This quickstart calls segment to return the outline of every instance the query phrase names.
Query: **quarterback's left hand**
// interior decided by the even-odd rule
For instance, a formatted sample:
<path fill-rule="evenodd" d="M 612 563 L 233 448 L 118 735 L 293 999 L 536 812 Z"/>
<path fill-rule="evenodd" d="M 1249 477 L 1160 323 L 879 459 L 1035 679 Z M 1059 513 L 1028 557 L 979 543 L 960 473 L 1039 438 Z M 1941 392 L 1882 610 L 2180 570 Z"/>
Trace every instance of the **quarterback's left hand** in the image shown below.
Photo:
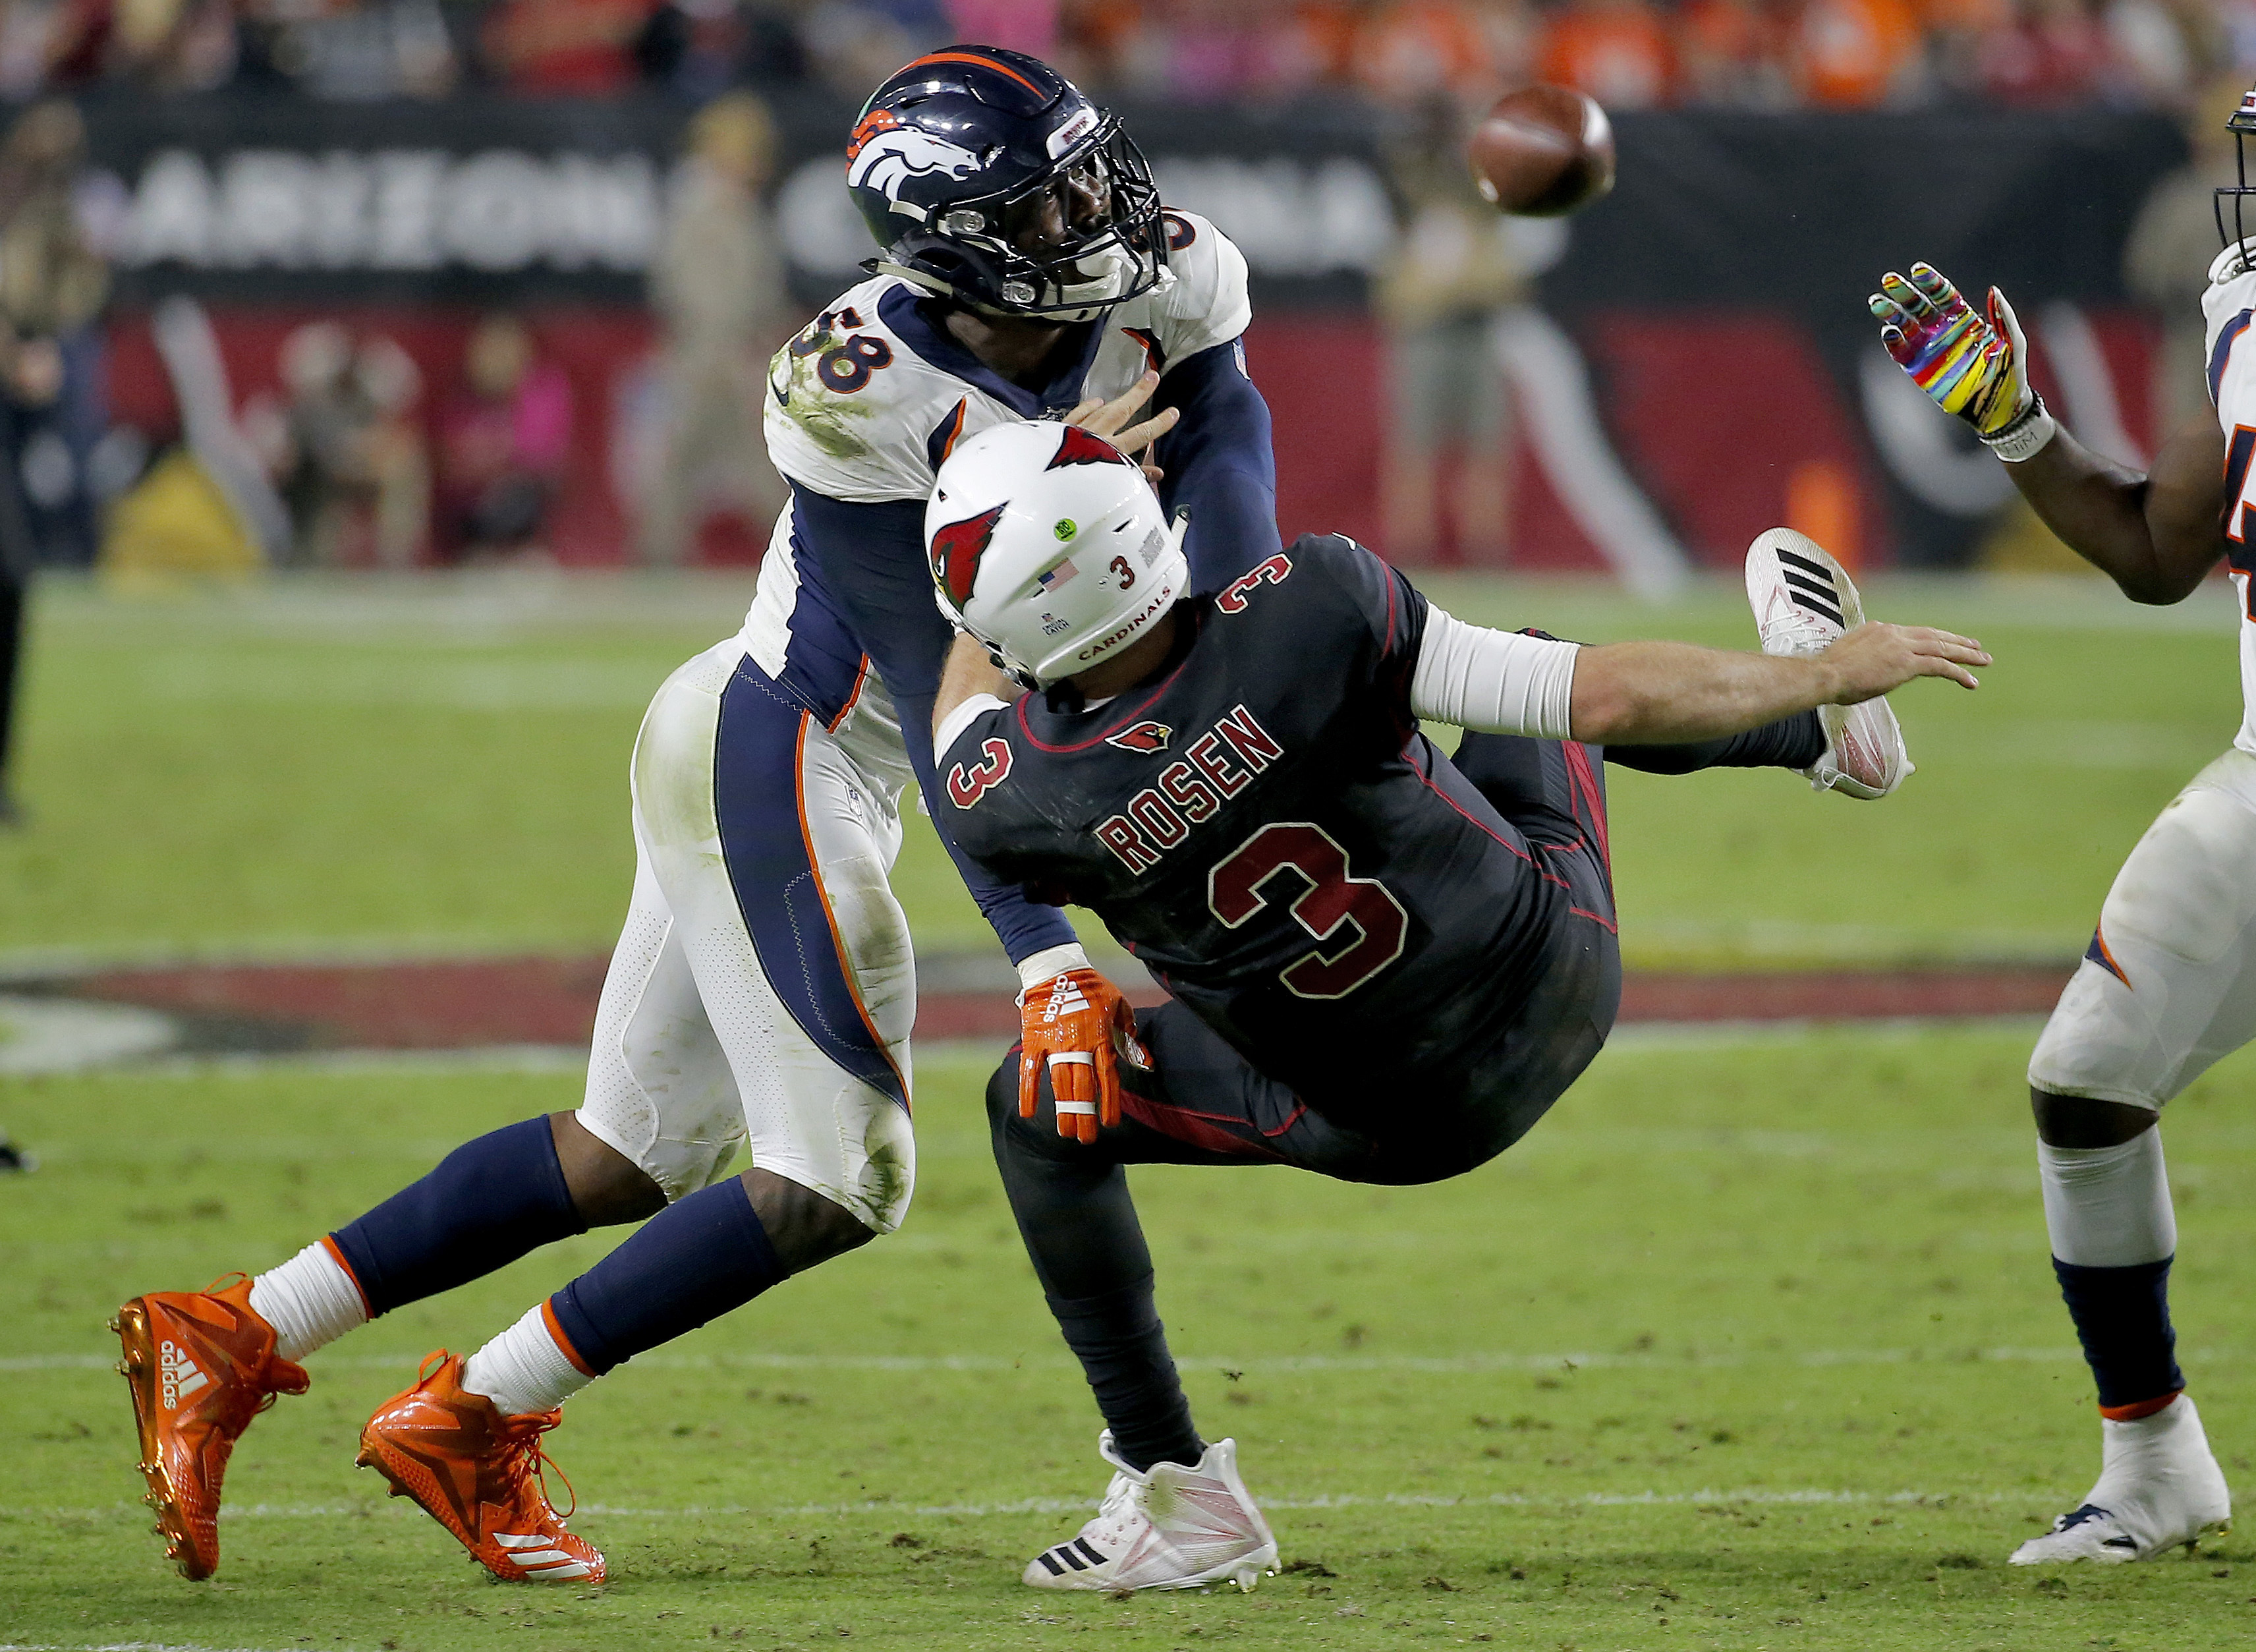
<path fill-rule="evenodd" d="M 1150 419 L 1136 423 L 1136 416 L 1159 388 L 1161 376 L 1154 370 L 1147 370 L 1130 389 L 1109 402 L 1094 397 L 1085 399 L 1064 415 L 1063 421 L 1104 438 L 1124 452 L 1137 456 L 1146 478 L 1156 485 L 1165 474 L 1152 460 L 1149 450 L 1158 439 L 1174 428 L 1181 418 L 1181 408 L 1165 408 Z"/>
<path fill-rule="evenodd" d="M 1138 1068 L 1149 1068 L 1149 1058 L 1135 1035 L 1133 1010 L 1113 984 L 1090 967 L 1078 945 L 1053 949 L 1021 964 L 1022 1051 L 1019 1090 L 1019 1117 L 1035 1116 L 1042 1063 L 1048 1064 L 1059 1135 L 1093 1144 L 1101 1128 L 1117 1125 L 1120 1116 L 1119 1061 L 1124 1058 Z"/>
<path fill-rule="evenodd" d="M 1970 425 L 1984 441 L 1993 444 L 2008 460 L 2027 457 L 2014 440 L 2046 415 L 2028 381 L 2027 342 L 2011 306 L 1994 286 L 1987 293 L 1986 317 L 1978 313 L 1950 281 L 1930 265 L 1914 263 L 1909 279 L 1890 271 L 1867 301 L 1890 355 L 1937 405 Z"/>

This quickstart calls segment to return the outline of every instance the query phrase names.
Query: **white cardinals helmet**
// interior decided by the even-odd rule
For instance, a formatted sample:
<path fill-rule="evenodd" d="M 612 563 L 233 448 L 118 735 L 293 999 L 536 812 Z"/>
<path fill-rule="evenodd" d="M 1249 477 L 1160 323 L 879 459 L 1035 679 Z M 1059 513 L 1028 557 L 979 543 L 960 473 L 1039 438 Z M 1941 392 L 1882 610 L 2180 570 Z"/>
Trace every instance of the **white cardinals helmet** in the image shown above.
<path fill-rule="evenodd" d="M 1188 570 L 1181 544 L 1185 521 L 1171 526 L 1139 465 L 1102 437 L 1054 421 L 1000 424 L 963 441 L 940 469 L 926 515 L 925 533 L 939 607 L 955 626 L 973 637 L 1023 686 L 1039 689 L 1085 670 L 1140 638 L 1181 597 Z"/>

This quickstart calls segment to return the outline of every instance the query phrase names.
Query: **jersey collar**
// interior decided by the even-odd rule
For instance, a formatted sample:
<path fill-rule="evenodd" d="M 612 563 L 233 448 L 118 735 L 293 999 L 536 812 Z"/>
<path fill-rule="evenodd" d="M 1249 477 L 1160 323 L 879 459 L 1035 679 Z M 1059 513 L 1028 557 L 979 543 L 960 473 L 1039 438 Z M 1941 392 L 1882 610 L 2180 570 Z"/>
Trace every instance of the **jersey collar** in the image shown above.
<path fill-rule="evenodd" d="M 1023 735 L 1038 749 L 1051 753 L 1075 752 L 1089 749 L 1143 718 L 1181 675 L 1205 625 L 1204 604 L 1188 599 L 1181 605 L 1185 623 L 1180 626 L 1176 644 L 1154 676 L 1101 702 L 1098 706 L 1075 713 L 1052 710 L 1043 692 L 1028 692 L 1016 701 L 1015 710 Z"/>
<path fill-rule="evenodd" d="M 1102 322 L 1082 323 L 1086 332 L 1076 357 L 1068 359 L 1060 372 L 1040 390 L 1031 390 L 1002 377 L 955 340 L 941 321 L 942 302 L 904 283 L 894 286 L 879 299 L 878 316 L 893 335 L 928 364 L 978 388 L 1027 420 L 1061 414 L 1082 399 L 1082 389 L 1106 333 Z"/>

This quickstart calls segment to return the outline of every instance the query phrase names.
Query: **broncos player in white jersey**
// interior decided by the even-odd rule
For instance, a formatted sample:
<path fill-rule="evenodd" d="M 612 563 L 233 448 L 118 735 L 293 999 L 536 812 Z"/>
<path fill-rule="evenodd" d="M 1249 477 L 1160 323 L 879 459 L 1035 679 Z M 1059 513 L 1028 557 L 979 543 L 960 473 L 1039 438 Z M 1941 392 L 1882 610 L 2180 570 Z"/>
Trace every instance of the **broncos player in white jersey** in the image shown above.
<path fill-rule="evenodd" d="M 1238 352 L 1249 311 L 1243 258 L 1204 220 L 1162 209 L 1143 156 L 1115 121 L 1040 61 L 1000 49 L 962 46 L 919 58 L 878 88 L 852 134 L 846 182 L 878 244 L 871 279 L 843 295 L 775 357 L 765 434 L 792 492 L 743 632 L 676 671 L 646 714 L 631 766 L 637 868 L 631 909 L 601 996 L 584 1105 L 469 1141 L 421 1181 L 269 1272 L 224 1288 L 137 1296 L 117 1317 L 152 1507 L 172 1556 L 192 1578 L 215 1568 L 221 1478 L 235 1440 L 275 1394 L 304 1391 L 303 1357 L 377 1314 L 445 1290 L 588 1227 L 652 1218 L 604 1260 L 466 1359 L 443 1354 L 363 1430 L 360 1459 L 419 1503 L 498 1578 L 600 1582 L 606 1561 L 552 1508 L 534 1472 L 563 1399 L 599 1374 L 901 1223 L 914 1181 L 909 1038 L 915 1006 L 910 936 L 888 886 L 906 786 L 932 786 L 931 705 L 952 632 L 934 605 L 921 522 L 935 467 L 961 437 L 999 422 L 1068 412 L 1164 466 L 1169 507 L 1195 520 L 1186 547 L 1196 582 L 1216 589 L 1278 548 L 1269 416 Z M 1028 986 L 1026 1044 L 1085 1073 L 1120 998 L 1089 965 L 1063 917 L 966 867 L 966 875 Z M 725 1174 L 740 1145 L 752 1168 Z"/>
<path fill-rule="evenodd" d="M 2225 560 L 2241 621 L 2239 646 L 2246 713 L 2233 745 L 2187 784 L 2134 847 L 2104 902 L 2091 942 L 2040 1039 L 2028 1069 L 2046 1217 L 2056 1276 L 2096 1383 L 2104 1434 L 2101 1474 L 2080 1503 L 2011 1554 L 2014 1564 L 2141 1561 L 2191 1542 L 2230 1516 L 2229 1490 L 2176 1362 L 2167 1288 L 2177 1235 L 2158 1124 L 2161 1108 L 2217 1061 L 2256 1038 L 2256 544 L 2250 544 L 2251 460 L 2256 450 L 2256 243 L 2240 209 L 2250 194 L 2243 148 L 2239 185 L 2216 192 L 2222 251 L 2203 298 L 2213 414 L 2170 434 L 2145 475 L 2091 453 L 2058 426 L 2027 382 L 2025 342 L 2011 307 L 1994 287 L 1978 314 L 1941 273 L 1924 265 L 1886 276 L 1870 302 L 1890 352 L 1938 404 L 1973 426 L 2046 525 L 2137 603 L 2179 603 Z M 2239 145 L 2256 130 L 2256 91 L 2227 122 Z"/>

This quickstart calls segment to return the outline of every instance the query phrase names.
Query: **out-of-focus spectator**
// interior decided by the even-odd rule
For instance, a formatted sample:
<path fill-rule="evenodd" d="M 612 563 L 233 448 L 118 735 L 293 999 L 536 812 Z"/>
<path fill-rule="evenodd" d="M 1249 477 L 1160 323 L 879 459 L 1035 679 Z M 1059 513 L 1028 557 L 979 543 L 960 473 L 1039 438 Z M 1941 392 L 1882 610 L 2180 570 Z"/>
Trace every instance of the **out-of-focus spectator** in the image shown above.
<path fill-rule="evenodd" d="M 2162 327 L 2162 346 L 2156 357 L 2154 390 L 2159 434 L 2172 431 L 2195 418 L 2213 416 L 2207 397 L 2207 367 L 2202 297 L 2207 287 L 2207 272 L 2219 248 L 2214 188 L 2237 180 L 2236 146 L 2224 124 L 2247 88 L 2239 77 L 2217 80 L 2186 118 L 2190 162 L 2157 182 L 2140 208 L 2125 246 L 2126 286 L 2155 310 Z M 2256 211 L 2246 220 L 2247 233 L 2256 236 Z M 2228 208 L 2225 231 L 2234 230 Z"/>
<path fill-rule="evenodd" d="M 2166 109 L 2182 109 L 2189 102 L 2214 67 L 2222 67 L 2226 41 L 2221 24 L 2211 9 L 2196 0 L 2111 0 L 2103 12 L 2103 25 L 2123 95 L 2129 102 Z"/>
<path fill-rule="evenodd" d="M 1047 60 L 1054 55 L 1059 42 L 1060 0 L 943 0 L 954 38 L 1016 50 Z"/>
<path fill-rule="evenodd" d="M 1776 10 L 1751 0 L 1688 0 L 1678 13 L 1682 89 L 1688 101 L 1720 107 L 1777 108 L 1791 102 L 1796 95 L 1786 70 L 1783 44 L 1786 21 Z"/>
<path fill-rule="evenodd" d="M 1118 93 L 1207 103 L 1242 99 L 1271 102 L 1287 100 L 1318 86 L 1351 82 L 1360 9 L 1342 0 L 1066 0 L 1059 17 L 1060 60 L 1072 76 L 1102 96 Z"/>
<path fill-rule="evenodd" d="M 744 80 L 770 85 L 805 79 L 808 62 L 800 39 L 797 15 L 778 0 L 661 0 L 634 43 L 634 53 L 643 78 L 699 105 Z"/>
<path fill-rule="evenodd" d="M 461 560 L 480 561 L 538 548 L 569 454 L 574 413 L 570 384 L 560 366 L 539 359 L 532 335 L 521 319 L 498 313 L 483 320 L 471 334 L 465 352 L 463 386 L 449 401 L 441 420 L 440 505 L 446 552 Z"/>
<path fill-rule="evenodd" d="M 1611 109 L 1652 108 L 1671 102 L 1675 95 L 1679 68 L 1675 45 L 1660 14 L 1646 0 L 1570 0 L 1547 21 L 1538 47 L 1538 74 L 1545 81 L 1576 87 Z"/>
<path fill-rule="evenodd" d="M 952 24 L 941 0 L 820 0 L 807 11 L 801 33 L 817 73 L 840 95 L 857 102 L 866 97 L 871 88 L 918 54 L 953 40 Z"/>
<path fill-rule="evenodd" d="M 700 519 L 715 507 L 733 511 L 755 531 L 780 508 L 784 485 L 767 460 L 760 429 L 763 363 L 793 319 L 774 229 L 759 196 L 773 165 L 774 132 L 766 107 L 747 93 L 724 95 L 701 112 L 688 133 L 688 152 L 651 276 L 651 299 L 664 334 L 665 434 L 659 462 L 642 501 L 640 545 L 645 561 L 668 567 L 687 561 Z"/>
<path fill-rule="evenodd" d="M 106 78 L 124 79 L 159 91 L 197 91 L 221 85 L 234 74 L 236 64 L 236 20 L 230 0 L 62 0 L 51 10 L 46 51 L 47 86 L 68 88 Z"/>
<path fill-rule="evenodd" d="M 278 407 L 248 407 L 241 422 L 265 460 L 291 517 L 294 561 L 334 567 L 368 561 L 395 569 L 413 565 L 429 532 L 430 477 L 423 436 L 414 417 L 421 378 L 412 359 L 394 341 L 378 335 L 356 343 L 345 328 L 333 321 L 317 321 L 298 328 L 284 343 L 279 368 L 287 402 Z"/>
<path fill-rule="evenodd" d="M 243 73 L 286 81 L 314 96 L 349 101 L 442 96 L 456 81 L 460 67 L 456 48 L 438 0 L 250 0 L 242 12 Z"/>
<path fill-rule="evenodd" d="M 1906 0 L 1806 0 L 1794 18 L 1784 42 L 1789 71 L 1802 102 L 1822 109 L 1868 108 L 1913 97 L 1921 89 L 1926 72 L 1923 35 L 1918 16 Z"/>
<path fill-rule="evenodd" d="M 1458 561 L 1494 564 L 1505 558 L 1513 427 L 1510 394 L 1494 347 L 1495 321 L 1508 307 L 1526 300 L 1528 278 L 1512 244 L 1513 228 L 1478 195 L 1461 159 L 1467 124 L 1455 102 L 1436 96 L 1423 104 L 1390 160 L 1400 221 L 1400 237 L 1373 292 L 1387 343 L 1391 412 L 1382 476 L 1382 512 L 1389 557 L 1409 564 L 1433 561 L 1440 535 L 1438 505 L 1444 458 L 1456 459 L 1454 535 Z"/>
<path fill-rule="evenodd" d="M 2013 23 L 1985 36 L 1977 60 L 1983 93 L 1989 101 L 2013 107 L 2066 106 L 2095 101 L 2104 84 L 2109 67 L 2108 41 L 2098 23 L 2080 0 L 2017 0 Z"/>
<path fill-rule="evenodd" d="M 514 90 L 551 95 L 605 95 L 627 89 L 639 76 L 634 49 L 657 5 L 657 0 L 503 0 L 487 13 L 482 32 L 483 50 L 498 76 Z"/>
<path fill-rule="evenodd" d="M 1394 0 L 1374 9 L 1353 39 L 1352 59 L 1357 77 L 1368 91 L 1385 101 L 1407 106 L 1445 95 L 1470 102 L 1489 88 L 1497 74 L 1491 36 L 1482 25 L 1488 9 L 1437 0 Z"/>
<path fill-rule="evenodd" d="M 83 482 L 88 430 L 96 422 L 94 347 L 88 330 L 108 297 L 108 270 L 81 232 L 73 204 L 73 190 L 84 162 L 85 127 L 71 104 L 57 101 L 36 104 L 18 118 L 0 146 L 0 827 L 21 818 L 7 784 L 7 764 L 25 592 L 32 567 L 40 560 L 89 561 L 92 550 L 91 503 Z"/>

